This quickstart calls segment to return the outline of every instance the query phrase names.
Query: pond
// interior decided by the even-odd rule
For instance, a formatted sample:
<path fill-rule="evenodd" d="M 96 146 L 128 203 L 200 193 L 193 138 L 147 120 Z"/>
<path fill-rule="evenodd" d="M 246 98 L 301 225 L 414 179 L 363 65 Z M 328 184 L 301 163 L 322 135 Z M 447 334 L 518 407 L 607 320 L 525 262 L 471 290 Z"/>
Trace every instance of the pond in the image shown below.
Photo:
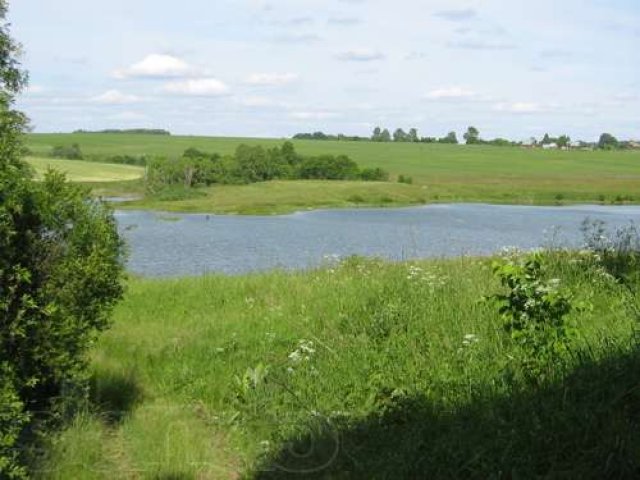
<path fill-rule="evenodd" d="M 506 246 L 528 249 L 552 245 L 579 247 L 582 243 L 581 223 L 587 218 L 603 220 L 611 229 L 633 222 L 640 225 L 640 206 L 586 206 L 554 207 L 469 204 L 443 204 L 397 209 L 318 210 L 279 216 L 237 216 L 165 213 L 145 211 L 116 211 L 120 230 L 128 241 L 130 255 L 128 267 L 131 272 L 147 276 L 172 276 L 202 274 L 210 272 L 235 274 L 279 268 L 300 269 L 317 266 L 330 259 L 352 255 L 375 256 L 396 260 L 430 257 L 444 257 L 491 254 Z"/>

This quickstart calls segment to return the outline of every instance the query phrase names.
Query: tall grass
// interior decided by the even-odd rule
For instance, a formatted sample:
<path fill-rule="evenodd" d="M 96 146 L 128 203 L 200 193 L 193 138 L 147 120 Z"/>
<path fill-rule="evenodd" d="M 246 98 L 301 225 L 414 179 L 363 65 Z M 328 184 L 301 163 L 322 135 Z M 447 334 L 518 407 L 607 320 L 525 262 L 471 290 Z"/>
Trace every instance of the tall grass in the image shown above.
<path fill-rule="evenodd" d="M 278 478 L 396 478 L 531 478 L 536 475 L 557 478 L 632 476 L 640 466 L 640 440 L 637 436 L 640 370 L 634 333 L 637 321 L 629 308 L 629 292 L 597 265 L 592 256 L 558 252 L 546 255 L 547 275 L 572 292 L 576 306 L 565 322 L 575 327 L 569 355 L 553 377 L 534 387 L 518 380 L 518 348 L 506 333 L 496 307 L 482 297 L 502 290 L 487 259 L 466 258 L 397 264 L 354 258 L 316 270 L 294 273 L 276 272 L 238 277 L 211 276 L 165 280 L 131 279 L 125 302 L 117 309 L 113 329 L 101 339 L 94 352 L 93 402 L 74 424 L 53 441 L 39 466 L 42 478 Z"/>

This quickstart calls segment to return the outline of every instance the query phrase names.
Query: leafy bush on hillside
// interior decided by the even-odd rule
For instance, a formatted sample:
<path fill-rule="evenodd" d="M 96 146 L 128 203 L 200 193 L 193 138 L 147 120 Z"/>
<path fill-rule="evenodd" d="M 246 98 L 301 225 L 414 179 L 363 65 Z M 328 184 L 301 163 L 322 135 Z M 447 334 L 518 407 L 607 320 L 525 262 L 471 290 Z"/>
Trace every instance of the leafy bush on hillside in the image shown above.
<path fill-rule="evenodd" d="M 238 146 L 233 156 L 221 156 L 217 154 L 211 154 L 192 148 L 186 150 L 180 158 L 175 159 L 155 158 L 147 161 L 147 189 L 151 192 L 158 192 L 169 186 L 181 185 L 187 188 L 217 184 L 245 184 L 280 179 L 311 179 L 346 180 L 387 181 L 389 176 L 387 172 L 379 168 L 361 170 L 355 162 L 345 155 L 327 155 L 303 157 L 296 152 L 291 142 L 285 142 L 282 146 L 270 148 L 259 146 L 242 145 Z"/>
<path fill-rule="evenodd" d="M 82 160 L 84 157 L 78 144 L 74 143 L 73 145 L 69 146 L 57 146 L 53 147 L 51 151 L 50 156 L 54 158 L 58 158 L 74 160 Z"/>

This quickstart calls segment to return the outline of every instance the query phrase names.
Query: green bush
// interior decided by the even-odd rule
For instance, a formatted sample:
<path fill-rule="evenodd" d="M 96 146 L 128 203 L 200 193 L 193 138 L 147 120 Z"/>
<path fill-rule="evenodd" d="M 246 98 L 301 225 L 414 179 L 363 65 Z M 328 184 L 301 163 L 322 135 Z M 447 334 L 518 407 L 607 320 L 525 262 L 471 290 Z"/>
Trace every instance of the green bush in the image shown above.
<path fill-rule="evenodd" d="M 60 158 L 74 160 L 82 160 L 84 157 L 78 144 L 74 144 L 70 146 L 56 146 L 52 148 L 50 156 L 54 158 Z"/>
<path fill-rule="evenodd" d="M 233 156 L 221 156 L 217 154 L 209 154 L 193 148 L 187 149 L 180 158 L 174 159 L 157 158 L 149 160 L 144 159 L 147 166 L 146 183 L 148 192 L 154 194 L 176 185 L 181 185 L 187 188 L 215 184 L 245 184 L 278 179 L 311 179 L 344 180 L 388 181 L 389 173 L 379 168 L 360 169 L 356 163 L 345 155 L 325 155 L 313 157 L 303 157 L 297 154 L 291 142 L 285 142 L 281 147 L 267 148 L 242 144 L 238 146 Z"/>
<path fill-rule="evenodd" d="M 0 23 L 0 478 L 20 478 L 26 476 L 23 455 L 30 450 L 27 442 L 38 438 L 37 433 L 58 422 L 75 401 L 81 401 L 86 394 L 86 353 L 98 333 L 108 327 L 108 312 L 122 295 L 123 247 L 111 210 L 105 205 L 92 199 L 87 189 L 66 182 L 63 174 L 48 172 L 42 182 L 33 181 L 31 170 L 19 159 L 23 151 L 21 136 L 27 125 L 26 117 L 13 109 L 13 96 L 21 91 L 27 78 L 16 59 L 20 47 L 9 37 L 7 25 Z M 0 19 L 6 16 L 6 1 L 0 0 Z"/>
<path fill-rule="evenodd" d="M 360 178 L 365 181 L 388 181 L 390 175 L 386 171 L 380 168 L 367 168 L 361 170 L 360 174 Z"/>

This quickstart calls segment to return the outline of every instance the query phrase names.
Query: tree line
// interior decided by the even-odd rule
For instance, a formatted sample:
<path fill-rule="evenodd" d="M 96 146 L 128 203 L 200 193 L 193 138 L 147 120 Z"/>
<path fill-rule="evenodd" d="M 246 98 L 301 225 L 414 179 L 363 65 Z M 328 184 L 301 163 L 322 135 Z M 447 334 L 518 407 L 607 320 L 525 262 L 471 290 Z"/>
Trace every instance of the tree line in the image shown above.
<path fill-rule="evenodd" d="M 94 131 L 84 130 L 82 129 L 73 131 L 74 134 L 131 134 L 154 135 L 160 135 L 169 136 L 172 134 L 168 131 L 163 129 L 155 129 L 137 128 L 135 129 L 109 129 Z"/>
<path fill-rule="evenodd" d="M 291 142 L 286 142 L 281 146 L 268 148 L 243 144 L 237 147 L 234 155 L 222 155 L 215 153 L 206 153 L 194 148 L 189 148 L 178 159 L 154 158 L 148 161 L 146 179 L 149 192 L 157 192 L 168 186 L 180 185 L 189 188 L 214 184 L 246 184 L 279 179 L 309 179 L 387 181 L 390 174 L 379 168 L 360 168 L 357 163 L 345 155 L 330 155 L 304 156 L 297 153 Z"/>
<path fill-rule="evenodd" d="M 569 136 L 565 134 L 555 137 L 550 136 L 547 132 L 540 141 L 533 137 L 527 142 L 515 141 L 500 137 L 487 140 L 481 138 L 479 130 L 473 126 L 469 126 L 462 137 L 466 145 L 519 146 L 546 147 L 568 148 L 575 147 L 607 150 L 640 148 L 640 143 L 631 141 L 621 141 L 609 133 L 603 133 L 597 142 L 587 142 L 581 141 L 573 142 Z M 371 137 L 351 136 L 342 134 L 332 135 L 321 132 L 307 133 L 299 133 L 293 136 L 294 139 L 303 140 L 365 141 L 384 142 L 429 143 L 460 144 L 455 130 L 442 137 L 421 137 L 416 128 L 411 128 L 407 131 L 401 128 L 397 128 L 392 133 L 388 128 L 374 127 Z"/>

